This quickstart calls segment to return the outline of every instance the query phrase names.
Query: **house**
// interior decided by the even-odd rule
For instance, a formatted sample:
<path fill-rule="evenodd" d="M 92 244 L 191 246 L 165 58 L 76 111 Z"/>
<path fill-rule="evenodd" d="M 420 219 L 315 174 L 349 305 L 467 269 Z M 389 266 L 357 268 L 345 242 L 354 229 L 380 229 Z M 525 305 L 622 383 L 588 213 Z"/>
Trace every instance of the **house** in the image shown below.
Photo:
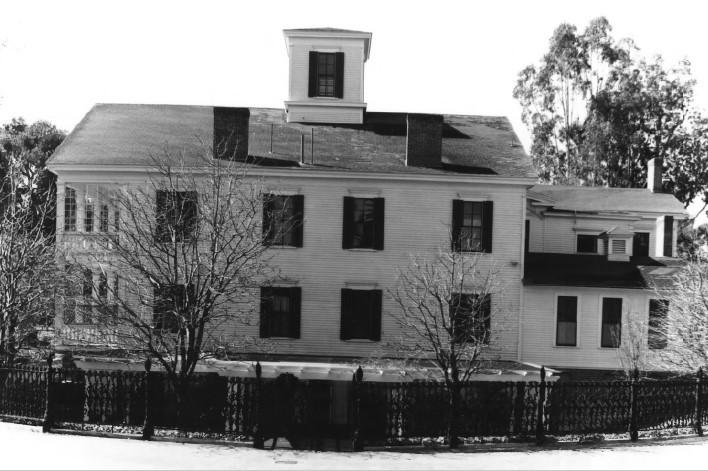
<path fill-rule="evenodd" d="M 600 370 L 607 372 L 624 368 L 622 355 L 627 355 L 625 348 L 639 337 L 645 339 L 649 356 L 666 345 L 654 329 L 666 306 L 661 297 L 661 290 L 668 288 L 670 276 L 682 266 L 676 249 L 678 221 L 687 217 L 684 207 L 673 195 L 661 192 L 661 163 L 653 160 L 649 162 L 648 189 L 596 188 L 538 185 L 529 188 L 527 195 L 526 246 L 521 334 L 519 350 L 521 360 L 552 366 L 577 377 L 597 378 Z"/>
<path fill-rule="evenodd" d="M 57 240 L 75 253 L 89 254 L 96 250 L 91 233 L 119 231 L 122 214 L 101 202 L 101 188 L 144 184 L 154 154 L 165 152 L 172 155 L 201 152 L 200 142 L 218 146 L 231 141 L 236 158 L 253 162 L 252 175 L 262 177 L 269 192 L 291 201 L 301 218 L 298 230 L 269 249 L 284 281 L 267 292 L 284 300 L 276 315 L 288 317 L 287 328 L 262 319 L 260 323 L 241 328 L 240 334 L 269 339 L 276 347 L 275 353 L 261 357 L 264 378 L 290 372 L 302 379 L 326 380 L 324 395 L 332 423 L 346 423 L 348 389 L 354 368 L 400 328 L 389 313 L 397 307 L 383 294 L 394 285 L 397 268 L 409 264 L 409 255 L 450 243 L 449 229 L 470 235 L 465 251 L 480 252 L 484 261 L 499 267 L 504 287 L 504 299 L 490 298 L 491 317 L 505 311 L 511 319 L 499 336 L 501 368 L 476 376 L 488 380 L 536 380 L 541 363 L 561 368 L 612 368 L 611 354 L 600 331 L 610 330 L 627 306 L 645 306 L 650 298 L 642 277 L 656 268 L 674 266 L 676 221 L 685 214 L 673 196 L 642 190 L 579 189 L 535 185 L 536 173 L 508 120 L 504 117 L 370 112 L 364 98 L 364 67 L 370 53 L 371 33 L 325 28 L 284 30 L 290 73 L 288 98 L 281 109 L 131 104 L 96 104 L 51 157 L 47 167 L 57 175 Z M 57 303 L 57 351 L 73 351 L 100 334 L 90 322 L 91 304 L 80 301 L 92 296 L 90 288 Z M 365 381 L 409 381 L 414 375 L 394 369 L 365 368 Z M 221 374 L 254 375 L 252 362 L 221 364 Z M 117 278 L 88 272 L 89 281 L 110 286 Z M 639 255 L 654 255 L 669 246 L 668 257 L 653 257 L 651 263 L 639 265 Z M 598 307 L 603 299 L 622 299 L 622 304 L 608 300 L 607 314 Z M 90 365 L 105 368 L 125 367 L 109 363 L 95 363 Z M 604 278 L 621 277 L 616 286 Z"/>

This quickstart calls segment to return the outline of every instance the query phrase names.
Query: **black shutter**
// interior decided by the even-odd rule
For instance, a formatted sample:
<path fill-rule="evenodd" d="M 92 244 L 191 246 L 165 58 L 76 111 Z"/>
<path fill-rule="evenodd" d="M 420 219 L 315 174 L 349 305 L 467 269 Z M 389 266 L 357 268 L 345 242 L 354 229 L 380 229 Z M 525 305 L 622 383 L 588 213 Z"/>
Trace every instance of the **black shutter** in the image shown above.
<path fill-rule="evenodd" d="M 344 72 L 344 53 L 340 52 L 335 53 L 335 83 L 334 94 L 336 98 L 343 98 Z"/>
<path fill-rule="evenodd" d="M 301 287 L 294 287 L 290 289 L 290 313 L 291 317 L 290 328 L 291 328 L 290 337 L 297 339 L 301 338 L 300 337 L 301 311 Z"/>
<path fill-rule="evenodd" d="M 270 288 L 266 287 L 261 287 L 260 312 L 260 338 L 270 338 L 270 319 L 271 301 L 272 293 Z"/>
<path fill-rule="evenodd" d="M 343 206 L 343 221 L 342 244 L 342 249 L 349 249 L 353 247 L 353 230 L 354 208 L 354 197 L 344 197 Z"/>
<path fill-rule="evenodd" d="M 451 248 L 454 252 L 461 252 L 461 243 L 460 239 L 461 231 L 461 226 L 463 225 L 464 211 L 464 202 L 461 200 L 453 200 L 452 216 L 451 239 L 452 237 Z"/>
<path fill-rule="evenodd" d="M 492 251 L 493 216 L 493 201 L 485 201 L 482 205 L 482 250 L 487 253 L 491 253 Z"/>
<path fill-rule="evenodd" d="M 381 341 L 382 296 L 382 290 L 371 290 L 371 316 L 370 339 L 374 341 Z"/>
<path fill-rule="evenodd" d="M 291 195 L 292 201 L 294 218 L 292 232 L 293 230 L 293 245 L 296 247 L 303 247 L 303 236 L 304 214 L 304 195 Z"/>
<path fill-rule="evenodd" d="M 352 307 L 352 290 L 348 289 L 341 289 L 341 315 L 340 338 L 342 340 L 347 340 L 351 338 Z"/>
<path fill-rule="evenodd" d="M 385 202 L 384 198 L 374 198 L 374 239 L 373 248 L 376 250 L 384 250 L 384 243 L 385 211 L 384 213 L 385 206 Z"/>
<path fill-rule="evenodd" d="M 264 243 L 272 243 L 274 238 L 271 232 L 272 225 L 271 222 L 272 213 L 274 208 L 273 195 L 269 194 L 263 194 L 263 206 L 262 229 L 262 234 Z"/>
<path fill-rule="evenodd" d="M 672 248 L 673 240 L 673 223 L 674 219 L 673 216 L 665 216 L 664 223 L 664 244 L 663 255 L 667 257 L 672 257 L 673 251 L 673 246 Z"/>
<path fill-rule="evenodd" d="M 309 78 L 308 97 L 313 97 L 317 96 L 317 82 L 318 60 L 318 51 L 309 51 Z"/>

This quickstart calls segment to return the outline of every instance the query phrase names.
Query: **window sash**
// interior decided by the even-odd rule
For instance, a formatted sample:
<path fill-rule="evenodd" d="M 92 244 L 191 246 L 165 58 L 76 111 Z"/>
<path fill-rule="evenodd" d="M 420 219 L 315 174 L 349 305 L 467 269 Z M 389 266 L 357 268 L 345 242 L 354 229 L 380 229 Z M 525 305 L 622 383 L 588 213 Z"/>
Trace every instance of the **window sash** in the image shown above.
<path fill-rule="evenodd" d="M 576 250 L 579 253 L 592 253 L 596 254 L 598 245 L 598 235 L 580 234 L 578 233 L 576 243 L 577 241 Z"/>
<path fill-rule="evenodd" d="M 558 296 L 557 303 L 557 313 L 556 346 L 577 346 L 577 296 Z"/>
<path fill-rule="evenodd" d="M 175 242 L 184 242 L 193 240 L 197 227 L 197 194 L 193 191 L 156 190 L 156 226 L 155 234 L 157 242 L 169 242 L 173 241 L 173 236 Z"/>
<path fill-rule="evenodd" d="M 460 234 L 462 245 L 462 251 L 476 252 L 482 250 L 482 227 L 483 223 L 482 210 L 482 202 L 473 202 L 465 201 L 463 205 L 463 211 L 462 224 L 460 228 Z"/>
<path fill-rule="evenodd" d="M 472 293 L 453 293 L 450 302 L 450 322 L 454 329 L 453 342 L 462 343 L 489 344 L 491 333 L 491 305 L 489 295 L 480 300 L 480 295 Z"/>
<path fill-rule="evenodd" d="M 354 198 L 354 204 L 352 246 L 355 248 L 374 248 L 375 220 L 374 198 Z"/>
<path fill-rule="evenodd" d="M 668 345 L 668 338 L 662 328 L 668 314 L 669 304 L 668 300 L 656 299 L 650 299 L 649 306 L 649 320 L 648 343 L 649 349 L 665 349 Z"/>
<path fill-rule="evenodd" d="M 372 309 L 372 291 L 368 290 L 352 290 L 351 303 L 352 301 L 352 312 L 350 328 L 350 339 L 371 339 Z"/>
<path fill-rule="evenodd" d="M 319 53 L 318 56 L 317 79 L 317 96 L 326 97 L 335 97 L 335 91 L 336 57 L 335 53 Z"/>
<path fill-rule="evenodd" d="M 69 187 L 65 187 L 64 206 L 64 231 L 69 232 L 76 232 L 77 217 L 77 213 L 76 190 Z"/>
<path fill-rule="evenodd" d="M 622 298 L 603 298 L 602 313 L 601 347 L 610 348 L 619 348 L 621 343 L 622 302 Z"/>

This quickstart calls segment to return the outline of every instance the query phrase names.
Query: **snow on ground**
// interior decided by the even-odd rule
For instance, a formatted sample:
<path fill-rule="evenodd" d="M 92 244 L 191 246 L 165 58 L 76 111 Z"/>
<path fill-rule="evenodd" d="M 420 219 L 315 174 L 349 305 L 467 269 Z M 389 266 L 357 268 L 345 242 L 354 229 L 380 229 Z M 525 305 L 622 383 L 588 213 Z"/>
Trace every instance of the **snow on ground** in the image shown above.
<path fill-rule="evenodd" d="M 371 451 L 348 453 L 296 451 L 287 449 L 263 450 L 225 445 L 187 444 L 51 434 L 42 434 L 39 427 L 0 423 L 0 469 L 284 469 L 380 469 L 391 470 L 424 469 L 698 469 L 706 469 L 705 457 L 708 452 L 708 439 L 688 439 L 642 444 L 638 446 L 594 447 L 579 446 L 574 449 L 543 450 L 535 447 L 519 446 L 510 451 L 480 452 L 476 450 L 459 453 L 444 451 L 409 452 Z"/>

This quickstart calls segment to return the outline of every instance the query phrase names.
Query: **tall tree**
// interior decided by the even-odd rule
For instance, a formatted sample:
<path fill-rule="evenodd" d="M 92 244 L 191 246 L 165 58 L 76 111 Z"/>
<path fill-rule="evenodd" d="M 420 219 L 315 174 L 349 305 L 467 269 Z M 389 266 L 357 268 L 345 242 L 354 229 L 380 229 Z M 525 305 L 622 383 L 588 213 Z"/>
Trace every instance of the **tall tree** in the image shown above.
<path fill-rule="evenodd" d="M 548 51 L 538 66 L 530 65 L 521 71 L 513 94 L 523 107 L 522 119 L 532 132 L 531 156 L 543 183 L 622 187 L 642 187 L 646 186 L 647 162 L 653 158 L 662 159 L 665 174 L 664 189 L 673 192 L 686 205 L 699 195 L 708 203 L 708 153 L 706 142 L 708 123 L 693 106 L 693 89 L 695 84 L 687 59 L 674 67 L 666 68 L 660 56 L 649 60 L 638 57 L 636 45 L 629 39 L 615 41 L 610 34 L 612 28 L 604 17 L 592 21 L 581 35 L 573 25 L 561 24 L 551 38 Z"/>

